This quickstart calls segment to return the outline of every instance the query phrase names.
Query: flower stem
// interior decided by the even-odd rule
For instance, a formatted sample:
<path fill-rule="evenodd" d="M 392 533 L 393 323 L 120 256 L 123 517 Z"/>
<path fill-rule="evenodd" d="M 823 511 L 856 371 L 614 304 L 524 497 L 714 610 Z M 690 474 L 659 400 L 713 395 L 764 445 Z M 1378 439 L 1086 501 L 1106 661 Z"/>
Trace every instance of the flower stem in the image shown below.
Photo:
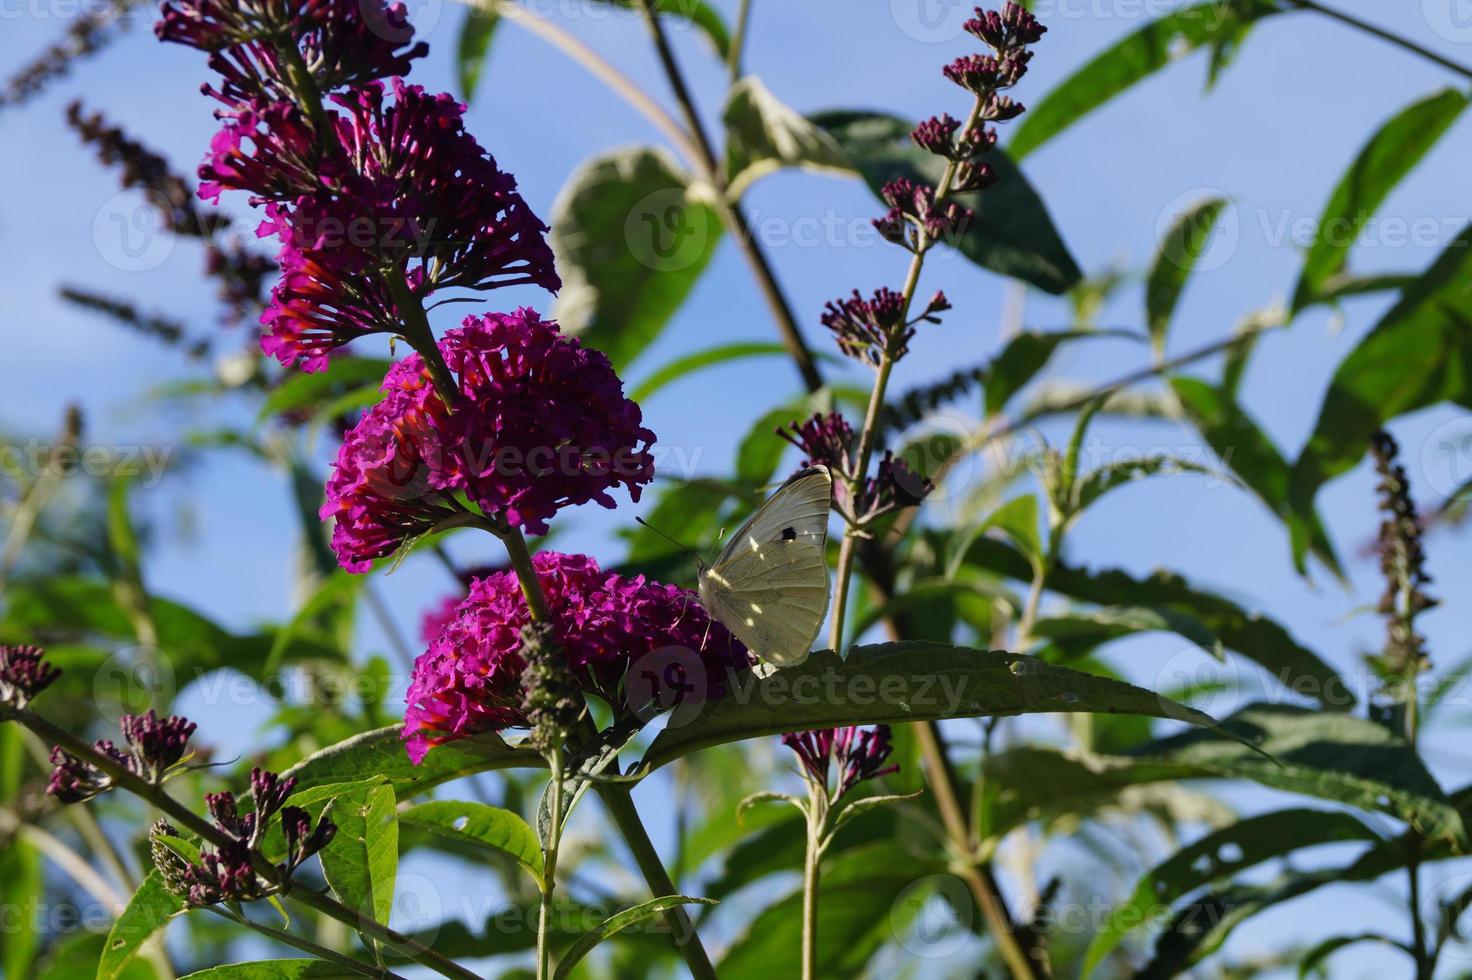
<path fill-rule="evenodd" d="M 694 164 L 717 192 L 716 207 L 756 278 L 760 289 L 777 323 L 782 340 L 799 371 L 804 384 L 810 392 L 822 388 L 823 380 L 815 359 L 802 336 L 789 303 L 762 248 L 754 236 L 739 202 L 728 200 L 721 166 L 699 115 L 695 102 L 650 0 L 637 0 L 663 69 L 695 144 Z"/>
<path fill-rule="evenodd" d="M 731 39 L 727 62 L 730 83 L 735 84 L 741 77 L 743 73 L 742 65 L 751 12 L 752 0 L 740 0 L 739 6 Z"/>
<path fill-rule="evenodd" d="M 1286 0 L 1290 4 L 1301 9 L 1318 13 L 1376 37 L 1468 78 L 1472 78 L 1472 68 L 1453 61 L 1413 41 L 1340 11 L 1322 5 L 1314 0 Z"/>
<path fill-rule="evenodd" d="M 283 944 L 300 950 L 358 975 L 383 980 L 404 980 L 401 976 L 386 969 L 369 965 L 289 932 L 254 921 L 242 914 L 236 915 L 214 907 L 206 907 L 214 914 Z"/>
<path fill-rule="evenodd" d="M 537 980 L 549 980 L 551 973 L 550 932 L 551 934 L 556 871 L 562 826 L 563 753 L 559 747 L 546 752 L 550 771 L 549 798 L 550 823 L 544 848 L 544 867 L 539 909 L 537 944 Z"/>
<path fill-rule="evenodd" d="M 678 894 L 643 824 L 628 788 L 622 784 L 599 783 L 594 785 L 602 802 L 623 836 L 654 897 L 664 897 Z M 677 906 L 662 913 L 694 980 L 716 980 L 717 975 L 692 921 L 683 906 Z"/>
<path fill-rule="evenodd" d="M 520 529 L 509 525 L 500 528 L 498 532 L 505 546 L 509 560 L 516 574 L 526 600 L 531 619 L 537 623 L 550 622 L 551 617 L 545 596 L 537 576 L 526 541 Z"/>
<path fill-rule="evenodd" d="M 460 398 L 459 388 L 441 353 L 421 301 L 415 296 L 402 276 L 395 271 L 382 272 L 382 278 L 403 321 L 404 336 L 428 367 L 437 392 L 447 408 L 453 410 Z"/>
<path fill-rule="evenodd" d="M 880 430 L 879 421 L 894 363 L 894 350 L 887 348 L 882 351 L 859 440 L 854 472 L 859 480 L 865 479 Z M 851 526 L 847 530 L 840 549 L 830 630 L 830 641 L 835 652 L 840 652 L 850 579 L 855 555 L 853 539 L 859 529 Z M 918 230 L 912 257 L 902 289 L 896 331 L 902 334 L 921 277 L 927 252 L 933 243 L 922 225 Z M 957 160 L 950 160 L 935 188 L 933 203 L 938 207 L 951 195 L 959 167 Z M 977 125 L 985 105 L 979 97 L 974 103 L 960 132 L 969 133 Z"/>
<path fill-rule="evenodd" d="M 112 777 L 117 787 L 141 799 L 171 817 L 181 825 L 215 847 L 229 847 L 235 842 L 211 823 L 173 798 L 162 786 L 143 779 L 115 760 L 97 751 L 75 734 L 28 710 L 12 710 L 8 715 L 44 740 L 61 748 Z M 250 855 L 256 873 L 272 884 L 283 887 L 284 896 L 354 928 L 370 937 L 399 950 L 412 960 L 453 980 L 482 980 L 478 975 L 458 965 L 437 951 L 376 921 L 363 916 L 329 897 L 306 888 L 289 888 L 290 880 L 283 878 L 278 868 L 257 851 Z"/>
<path fill-rule="evenodd" d="M 809 781 L 809 804 L 807 808 L 807 838 L 804 860 L 802 907 L 802 931 L 801 972 L 802 980 L 816 980 L 816 948 L 817 944 L 820 867 L 828 810 L 827 786 Z"/>

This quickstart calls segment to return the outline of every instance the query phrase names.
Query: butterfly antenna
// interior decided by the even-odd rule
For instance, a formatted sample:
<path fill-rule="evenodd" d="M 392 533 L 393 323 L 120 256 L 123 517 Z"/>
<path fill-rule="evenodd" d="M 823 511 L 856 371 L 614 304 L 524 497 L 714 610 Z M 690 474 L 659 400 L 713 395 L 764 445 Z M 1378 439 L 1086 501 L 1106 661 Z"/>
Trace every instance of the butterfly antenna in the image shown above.
<path fill-rule="evenodd" d="M 659 536 L 691 556 L 703 570 L 709 564 L 693 549 L 657 528 L 640 517 L 634 518 L 638 524 L 654 532 Z"/>

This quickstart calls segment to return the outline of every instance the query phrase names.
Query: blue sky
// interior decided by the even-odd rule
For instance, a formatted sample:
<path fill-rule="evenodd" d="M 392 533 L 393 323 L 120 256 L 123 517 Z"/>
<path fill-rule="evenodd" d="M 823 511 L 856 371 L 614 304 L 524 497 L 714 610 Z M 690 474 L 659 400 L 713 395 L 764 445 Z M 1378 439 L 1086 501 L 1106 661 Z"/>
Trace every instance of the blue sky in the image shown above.
<path fill-rule="evenodd" d="M 1458 80 L 1446 71 L 1322 18 L 1299 12 L 1259 26 L 1215 89 L 1204 92 L 1205 64 L 1199 54 L 1155 76 L 1037 151 L 1024 165 L 1080 264 L 1091 274 L 1119 263 L 1138 271 L 1150 261 L 1159 227 L 1183 202 L 1218 193 L 1233 200 L 1227 242 L 1190 281 L 1169 340 L 1176 353 L 1226 335 L 1242 317 L 1287 296 L 1297 276 L 1302 253 L 1281 231 L 1318 214 L 1335 181 L 1372 129 L 1403 106 Z M 142 393 L 188 374 L 181 360 L 60 302 L 55 288 L 66 281 L 136 298 L 205 332 L 216 330 L 213 296 L 194 245 L 159 243 L 143 271 L 129 271 L 109 239 L 111 217 L 136 208 L 62 124 L 63 105 L 78 94 L 189 171 L 214 130 L 210 103 L 197 93 L 207 74 L 198 52 L 157 44 L 144 24 L 25 108 L 1 110 L 0 315 L 6 334 L 0 425 L 46 436 L 69 400 L 85 406 L 92 443 L 174 445 L 182 429 L 248 419 L 244 406 L 146 404 Z M 1327 487 L 1320 504 L 1354 582 L 1348 593 L 1322 575 L 1307 583 L 1290 569 L 1285 532 L 1251 497 L 1209 481 L 1183 476 L 1123 489 L 1092 509 L 1070 537 L 1072 560 L 1144 571 L 1167 565 L 1271 615 L 1346 672 L 1380 641 L 1380 623 L 1357 612 L 1378 594 L 1374 565 L 1360 551 L 1374 533 L 1373 481 L 1364 467 Z M 915 117 L 965 108 L 938 67 L 968 47 L 955 30 L 963 9 L 920 0 L 812 0 L 783 4 L 756 0 L 746 67 L 795 109 L 875 108 Z M 142 502 L 166 532 L 148 572 L 152 585 L 238 626 L 283 616 L 290 607 L 292 520 L 286 488 L 255 464 L 217 454 Z M 538 39 L 508 23 L 501 29 L 468 123 L 544 218 L 566 177 L 591 154 L 660 139 L 647 121 Z M 811 248 L 783 233 L 802 220 L 847 228 L 877 213 L 873 197 L 854 180 L 785 172 L 759 182 L 745 201 L 813 346 L 827 344 L 816 317 L 825 301 L 853 289 L 898 284 L 904 254 L 851 235 Z M 1388 305 L 1376 298 L 1352 301 L 1339 318 L 1320 308 L 1260 343 L 1243 387 L 1243 402 L 1291 455 L 1309 434 L 1332 371 Z M 661 443 L 698 454 L 703 472 L 723 471 L 751 419 L 798 393 L 795 372 L 772 359 L 724 368 L 663 390 L 643 407 Z M 1381 216 L 1440 230 L 1426 243 L 1401 243 L 1388 224 L 1354 251 L 1357 272 L 1420 270 L 1467 219 L 1465 163 L 1472 151 L 1472 129 L 1463 118 L 1381 210 Z M 955 256 L 928 264 L 925 288 L 944 288 L 955 306 L 943 325 L 924 328 L 896 381 L 901 387 L 986 358 L 997 348 L 1007 286 Z M 772 339 L 772 323 L 739 255 L 726 243 L 661 341 L 628 372 L 634 381 L 672 357 L 722 342 Z M 1076 0 L 1041 9 L 1049 29 L 1018 98 L 1032 102 L 1096 52 L 1169 6 L 1147 0 Z M 668 95 L 636 18 L 571 0 L 531 7 L 558 19 L 661 99 Z M 1366 894 L 1303 901 L 1241 931 L 1231 948 L 1244 953 L 1266 942 L 1371 927 L 1386 919 L 1386 906 Z M 1392 11 L 1366 0 L 1344 0 L 1340 6 L 1459 60 L 1472 61 L 1472 37 L 1447 26 L 1433 0 Z M 74 4 L 36 1 L 0 7 L 0 64 L 19 65 L 65 30 Z M 1447 482 L 1435 448 L 1456 413 L 1436 408 L 1395 424 L 1422 499 Z M 447 0 L 432 0 L 414 13 L 433 49 L 413 79 L 433 89 L 454 89 L 451 58 L 463 9 Z M 1067 349 L 1053 366 L 1058 377 L 1098 382 L 1139 365 L 1144 354 L 1132 345 L 1098 340 Z M 396 614 L 409 628 L 450 583 L 434 565 L 411 562 L 382 585 Z M 693 32 L 674 30 L 675 45 L 710 122 L 717 118 L 725 72 Z M 1190 432 L 1167 425 L 1106 422 L 1094 432 L 1108 446 L 1200 451 Z M 1462 537 L 1449 533 L 1429 546 L 1436 593 L 1453 600 L 1472 584 L 1472 562 Z M 1424 620 L 1437 664 L 1454 665 L 1471 652 L 1460 604 L 1451 600 Z M 617 559 L 610 533 L 640 510 L 579 514 L 558 543 Z M 1179 640 L 1152 636 L 1119 646 L 1114 659 L 1145 683 L 1179 660 Z M 1450 737 L 1432 737 L 1427 751 L 1448 786 L 1467 783 L 1472 766 Z M 1057 329 L 1071 321 L 1064 302 L 1029 292 L 1023 319 L 1028 328 Z M 1139 285 L 1124 289 L 1102 314 L 1102 324 L 1137 328 L 1144 322 Z M 1368 950 L 1337 959 L 1336 976 L 1371 976 L 1396 966 L 1391 955 Z M 1232 795 L 1246 809 L 1280 804 L 1285 798 L 1253 790 Z M 548 305 L 546 297 L 527 293 L 487 303 Z"/>

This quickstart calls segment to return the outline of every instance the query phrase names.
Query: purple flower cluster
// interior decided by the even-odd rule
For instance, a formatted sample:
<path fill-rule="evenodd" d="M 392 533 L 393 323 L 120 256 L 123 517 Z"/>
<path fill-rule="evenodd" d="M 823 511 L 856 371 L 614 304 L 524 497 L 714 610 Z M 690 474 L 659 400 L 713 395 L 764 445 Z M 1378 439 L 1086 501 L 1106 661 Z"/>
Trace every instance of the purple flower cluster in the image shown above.
<path fill-rule="evenodd" d="M 928 249 L 933 243 L 961 234 L 974 216 L 972 209 L 963 206 L 952 200 L 937 202 L 935 189 L 927 184 L 917 184 L 910 179 L 901 177 L 891 180 L 881 189 L 880 197 L 891 208 L 886 214 L 874 221 L 875 227 L 886 240 L 917 253 Z"/>
<path fill-rule="evenodd" d="M 42 648 L 28 645 L 0 645 L 0 707 L 24 709 L 34 697 L 53 683 L 61 675 L 61 670 L 46 662 Z"/>
<path fill-rule="evenodd" d="M 280 890 L 278 884 L 259 875 L 255 866 L 256 852 L 273 818 L 280 812 L 280 826 L 286 842 L 286 858 L 276 867 L 281 880 L 286 882 L 299 866 L 331 841 L 338 827 L 325 815 L 314 826 L 309 813 L 301 808 L 283 805 L 295 787 L 295 780 L 255 767 L 250 773 L 251 810 L 242 813 L 235 795 L 229 791 L 205 795 L 206 806 L 218 830 L 229 840 L 223 846 L 200 850 L 198 863 L 188 862 L 157 841 L 153 849 L 154 861 L 170 890 L 187 900 L 191 906 L 202 907 L 223 901 L 240 902 L 261 899 Z M 155 835 L 178 836 L 167 824 L 155 827 Z"/>
<path fill-rule="evenodd" d="M 936 292 L 919 317 L 905 321 L 906 309 L 902 295 L 882 286 L 867 300 L 855 289 L 850 297 L 828 302 L 821 321 L 833 334 L 843 354 L 878 366 L 883 355 L 898 359 L 908 352 L 908 343 L 914 337 L 916 323 L 923 322 L 939 323 L 939 313 L 951 308 L 943 292 Z"/>
<path fill-rule="evenodd" d="M 930 481 L 916 473 L 905 461 L 886 449 L 872 476 L 857 473 L 857 438 L 853 428 L 839 412 L 826 414 L 816 414 L 806 421 L 791 423 L 787 428 L 777 430 L 778 435 L 798 448 L 804 455 L 801 466 L 825 465 L 835 474 L 834 507 L 847 523 L 856 526 L 866 525 L 890 512 L 918 505 L 934 488 Z"/>
<path fill-rule="evenodd" d="M 391 553 L 407 538 L 465 512 L 456 496 L 461 494 L 487 514 L 498 514 L 513 526 L 535 534 L 547 533 L 547 521 L 563 507 L 595 501 L 606 508 L 615 506 L 610 491 L 623 486 L 635 501 L 653 476 L 652 432 L 643 427 L 640 408 L 623 396 L 622 383 L 605 356 L 560 333 L 556 324 L 526 310 L 468 318 L 462 328 L 448 332 L 438 346 L 458 385 L 459 399 L 453 412 L 436 396 L 427 367 L 416 354 L 392 367 L 383 385 L 385 399 L 365 413 L 343 441 L 320 516 L 337 518 L 332 544 L 344 568 L 360 573 L 374 559 Z"/>
<path fill-rule="evenodd" d="M 449 288 L 487 290 L 522 283 L 560 289 L 544 226 L 516 191 L 516 183 L 463 127 L 464 106 L 446 94 L 433 94 L 397 79 L 426 48 L 408 45 L 412 34 L 401 5 L 385 6 L 378 0 L 270 0 L 244 6 L 220 0 L 169 0 L 157 29 L 161 37 L 211 51 L 211 65 L 225 78 L 221 90 L 208 90 L 227 106 L 218 114 L 224 123 L 201 170 L 201 196 L 217 201 L 224 190 L 245 190 L 268 211 L 259 233 L 279 238 L 281 278 L 263 318 L 263 350 L 286 364 L 301 363 L 308 371 L 323 368 L 332 350 L 370 333 L 407 333 L 406 322 L 432 293 Z"/>
<path fill-rule="evenodd" d="M 94 743 L 94 750 L 129 772 L 155 785 L 167 778 L 184 759 L 189 740 L 197 728 L 196 724 L 178 716 L 160 718 L 151 710 L 145 715 L 124 715 L 119 722 L 128 749 L 121 749 L 110 740 L 103 739 Z M 112 788 L 116 781 L 112 775 L 58 746 L 53 748 L 50 759 L 54 767 L 47 789 L 48 793 L 67 804 L 88 800 Z"/>
<path fill-rule="evenodd" d="M 704 678 L 687 678 L 698 698 L 723 697 L 728 673 L 748 669 L 752 660 L 743 646 L 704 612 L 692 592 L 603 571 L 591 557 L 543 552 L 532 557 L 537 577 L 547 598 L 555 639 L 562 651 L 566 673 L 580 690 L 614 702 L 630 664 L 658 648 L 679 647 L 694 651 L 703 668 Z M 455 615 L 415 664 L 404 731 L 410 757 L 418 763 L 433 745 L 482 732 L 526 726 L 521 678 L 528 665 L 521 652 L 523 628 L 531 621 L 517 577 L 507 570 L 476 581 Z"/>
<path fill-rule="evenodd" d="M 783 734 L 780 739 L 799 756 L 806 777 L 837 801 L 860 782 L 881 777 L 898 771 L 899 765 L 885 765 L 892 751 L 891 731 L 888 725 L 879 725 L 870 729 L 848 727 Z M 836 768 L 837 784 L 830 791 L 830 780 Z"/>

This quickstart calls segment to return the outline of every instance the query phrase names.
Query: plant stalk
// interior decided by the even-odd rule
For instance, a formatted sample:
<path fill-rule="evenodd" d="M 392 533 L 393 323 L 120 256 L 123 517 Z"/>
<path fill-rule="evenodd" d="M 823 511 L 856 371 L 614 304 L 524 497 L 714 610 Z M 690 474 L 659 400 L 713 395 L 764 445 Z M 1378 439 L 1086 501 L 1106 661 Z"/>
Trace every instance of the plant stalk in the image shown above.
<path fill-rule="evenodd" d="M 1323 5 L 1313 0 L 1286 0 L 1289 4 L 1295 7 L 1320 14 L 1392 44 L 1464 77 L 1472 79 L 1472 68 L 1451 60 L 1409 39 L 1376 26 L 1351 15 Z"/>
<path fill-rule="evenodd" d="M 560 748 L 546 752 L 550 773 L 550 780 L 548 788 L 551 820 L 548 830 L 548 838 L 544 846 L 544 862 L 543 883 L 540 897 L 537 942 L 537 980 L 550 980 L 552 967 L 550 945 L 556 872 L 562 827 L 563 754 Z"/>
<path fill-rule="evenodd" d="M 15 710 L 8 715 L 44 740 L 61 748 L 112 777 L 117 787 L 152 805 L 216 848 L 229 846 L 234 842 L 211 823 L 173 798 L 162 786 L 144 780 L 114 760 L 98 752 L 75 734 L 28 710 Z M 478 975 L 460 966 L 437 951 L 380 923 L 362 916 L 333 899 L 305 888 L 286 887 L 282 895 L 359 930 L 370 937 L 399 950 L 411 959 L 453 980 L 482 980 Z M 282 877 L 278 869 L 258 852 L 251 854 L 256 873 L 273 885 L 288 886 L 292 882 Z"/>

